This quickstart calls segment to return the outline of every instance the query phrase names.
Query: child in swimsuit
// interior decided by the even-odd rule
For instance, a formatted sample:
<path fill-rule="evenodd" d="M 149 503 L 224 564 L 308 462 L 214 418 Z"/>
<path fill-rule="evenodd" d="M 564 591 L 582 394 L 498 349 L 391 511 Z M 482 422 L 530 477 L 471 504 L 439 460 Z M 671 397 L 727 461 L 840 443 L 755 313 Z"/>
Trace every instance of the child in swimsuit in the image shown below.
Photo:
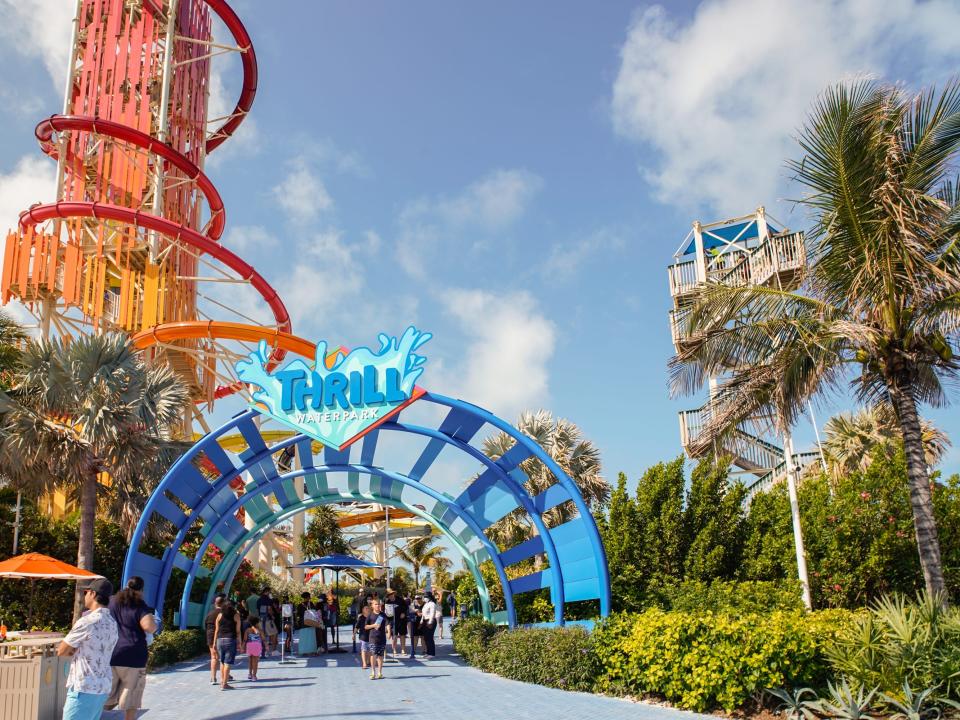
<path fill-rule="evenodd" d="M 249 667 L 248 674 L 248 680 L 256 681 L 259 662 L 263 648 L 263 642 L 260 629 L 260 618 L 255 615 L 251 615 L 248 620 L 249 626 L 244 633 L 244 642 L 248 658 Z"/>

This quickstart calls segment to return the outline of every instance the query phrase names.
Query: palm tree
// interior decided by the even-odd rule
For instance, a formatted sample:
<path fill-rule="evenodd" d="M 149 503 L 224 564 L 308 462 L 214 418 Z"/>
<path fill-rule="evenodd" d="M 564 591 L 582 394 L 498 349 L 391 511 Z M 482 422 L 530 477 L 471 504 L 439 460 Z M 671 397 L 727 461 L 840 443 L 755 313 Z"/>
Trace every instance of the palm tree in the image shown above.
<path fill-rule="evenodd" d="M 19 367 L 21 360 L 21 346 L 27 335 L 21 326 L 6 312 L 0 311 L 0 389 L 5 389 L 9 387 L 15 371 Z"/>
<path fill-rule="evenodd" d="M 871 465 L 875 449 L 882 448 L 890 455 L 900 443 L 900 428 L 893 408 L 887 404 L 879 404 L 851 413 L 841 413 L 828 420 L 824 428 L 823 449 L 827 465 L 835 480 L 856 471 L 866 470 Z M 921 419 L 921 427 L 925 461 L 928 467 L 935 467 L 951 444 L 946 434 L 928 421 Z"/>
<path fill-rule="evenodd" d="M 435 545 L 437 537 L 430 535 L 411 540 L 403 547 L 396 551 L 396 556 L 410 565 L 414 576 L 415 589 L 420 587 L 419 577 L 422 568 L 430 565 L 442 557 L 443 548 Z"/>
<path fill-rule="evenodd" d="M 110 474 L 110 488 L 131 490 L 143 477 L 144 469 L 152 467 L 179 425 L 189 397 L 187 389 L 170 368 L 164 365 L 146 365 L 123 334 L 109 334 L 27 343 L 14 386 L 6 393 L 0 392 L 0 426 L 3 432 L 0 459 L 14 485 L 40 494 L 60 487 L 79 494 L 80 520 L 77 566 L 88 570 L 93 568 L 94 526 L 101 472 Z"/>
<path fill-rule="evenodd" d="M 542 409 L 535 412 L 525 411 L 520 416 L 515 427 L 537 442 L 567 475 L 573 480 L 591 511 L 604 507 L 610 498 L 610 486 L 603 477 L 599 449 L 589 440 L 585 439 L 579 427 L 566 419 L 555 419 L 551 413 Z M 492 525 L 487 532 L 488 536 L 503 549 L 513 546 L 529 538 L 534 533 L 524 510 L 517 509 Z M 532 497 L 540 494 L 555 483 L 556 479 L 543 462 L 534 457 L 521 462 L 520 467 L 527 476 L 526 489 Z M 506 433 L 499 433 L 483 440 L 482 451 L 491 458 L 497 459 L 505 454 L 513 447 L 515 440 Z M 571 519 L 577 511 L 571 501 L 548 510 L 543 516 L 546 527 L 555 527 Z"/>
<path fill-rule="evenodd" d="M 814 225 L 808 234 L 810 266 L 798 293 L 764 286 L 732 287 L 711 281 L 698 289 L 685 328 L 690 337 L 671 361 L 673 390 L 678 393 L 696 390 L 712 375 L 726 378 L 711 401 L 712 416 L 703 439 L 706 444 L 745 421 L 760 420 L 786 430 L 803 413 L 808 399 L 846 384 L 850 366 L 860 366 L 851 384 L 863 403 L 890 402 L 905 448 L 916 539 L 928 592 L 943 594 L 944 583 L 918 405 L 946 403 L 943 382 L 959 374 L 955 350 L 960 330 L 960 192 L 951 179 L 960 146 L 960 86 L 955 82 L 938 94 L 934 89 L 909 98 L 899 89 L 863 80 L 829 88 L 817 101 L 800 135 L 803 158 L 789 164 L 808 193 L 800 202 L 812 210 Z"/>

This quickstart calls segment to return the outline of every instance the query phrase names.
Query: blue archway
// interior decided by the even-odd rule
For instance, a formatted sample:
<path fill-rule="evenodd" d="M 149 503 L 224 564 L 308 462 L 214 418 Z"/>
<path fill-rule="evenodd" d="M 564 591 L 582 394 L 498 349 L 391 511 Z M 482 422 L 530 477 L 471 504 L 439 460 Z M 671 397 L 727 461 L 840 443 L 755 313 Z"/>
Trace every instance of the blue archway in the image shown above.
<path fill-rule="evenodd" d="M 312 439 L 300 433 L 269 445 L 257 425 L 255 409 L 242 413 L 200 440 L 171 468 L 149 500 L 134 534 L 124 567 L 124 583 L 133 574 L 145 578 L 145 601 L 162 611 L 170 578 L 175 567 L 187 574 L 178 608 L 180 628 L 199 625 L 210 595 L 221 582 L 228 588 L 245 553 L 259 537 L 283 520 L 316 505 L 360 498 L 408 510 L 436 526 L 451 542 L 477 580 L 485 616 L 515 627 L 514 596 L 548 587 L 554 609 L 554 624 L 563 624 L 566 603 L 598 599 L 602 617 L 610 613 L 609 571 L 596 524 L 575 484 L 532 439 L 485 410 L 459 400 L 428 393 L 417 401 L 434 405 L 444 418 L 436 427 L 404 423 L 398 415 L 341 452 L 328 446 L 315 453 Z M 429 485 L 428 471 L 444 450 L 463 454 L 484 468 L 456 498 Z M 427 441 L 412 467 L 402 471 L 377 465 L 378 439 L 388 433 L 417 436 Z M 483 532 L 494 523 L 519 507 L 537 532 L 533 537 L 511 548 L 498 548 Z M 469 443 L 485 427 L 511 435 L 516 444 L 495 462 Z M 520 464 L 531 457 L 543 461 L 557 482 L 534 497 L 524 488 L 527 478 Z M 152 521 L 174 526 L 175 539 L 159 558 L 143 551 L 146 529 Z M 495 568 L 503 591 L 505 610 L 494 614 L 479 566 L 488 560 Z M 542 514 L 566 501 L 574 503 L 579 514 L 561 525 L 547 529 Z M 507 567 L 541 554 L 547 561 L 535 572 L 511 579 Z M 248 446 L 234 460 L 219 441 L 237 432 Z M 212 572 L 200 563 L 211 542 L 223 551 L 223 557 Z M 277 466 L 276 455 L 285 450 L 295 456 L 297 468 L 284 471 Z M 210 591 L 204 598 L 194 593 L 194 579 L 211 576 Z M 198 529 L 203 541 L 196 550 L 183 547 L 191 529 Z M 254 525 L 247 529 L 235 516 L 242 507 Z M 305 497 L 300 497 L 293 482 L 302 477 Z M 245 484 L 241 495 L 230 486 L 239 479 Z"/>

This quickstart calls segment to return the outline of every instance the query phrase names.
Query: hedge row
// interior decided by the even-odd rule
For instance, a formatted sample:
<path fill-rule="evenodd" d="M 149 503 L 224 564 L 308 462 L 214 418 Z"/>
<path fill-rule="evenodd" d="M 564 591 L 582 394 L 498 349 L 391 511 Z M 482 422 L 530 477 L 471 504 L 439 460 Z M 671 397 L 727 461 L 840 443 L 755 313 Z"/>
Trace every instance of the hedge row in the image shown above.
<path fill-rule="evenodd" d="M 453 638 L 456 651 L 469 663 L 482 669 L 511 679 L 564 689 L 590 691 L 594 687 L 598 671 L 592 640 L 588 632 L 580 627 L 519 629 L 511 632 L 501 632 L 493 625 L 478 617 L 471 617 L 453 625 Z"/>
<path fill-rule="evenodd" d="M 580 628 L 529 629 L 504 632 L 476 617 L 454 625 L 454 648 L 472 665 L 508 678 L 563 688 L 632 696 L 657 695 L 683 708 L 701 711 L 719 706 L 730 712 L 764 689 L 785 686 L 823 686 L 831 673 L 824 650 L 853 619 L 851 612 L 833 610 L 807 614 L 783 611 L 739 615 L 708 612 L 674 612 L 653 608 L 639 614 L 620 614 L 607 620 L 590 633 Z"/>
<path fill-rule="evenodd" d="M 759 691 L 784 686 L 823 687 L 831 673 L 824 651 L 853 617 L 850 612 L 833 610 L 807 614 L 779 611 L 767 614 L 734 615 L 715 613 L 668 612 L 652 609 L 638 615 L 622 615 L 611 618 L 594 632 L 594 646 L 601 669 L 595 688 L 604 692 L 635 695 L 656 694 L 684 708 L 700 711 L 719 706 L 728 711 L 740 707 Z"/>
<path fill-rule="evenodd" d="M 189 629 L 187 630 L 166 630 L 156 635 L 153 642 L 149 647 L 148 664 L 148 669 L 155 669 L 178 662 L 192 659 L 202 654 L 207 654 L 207 648 L 205 634 L 201 629 Z"/>

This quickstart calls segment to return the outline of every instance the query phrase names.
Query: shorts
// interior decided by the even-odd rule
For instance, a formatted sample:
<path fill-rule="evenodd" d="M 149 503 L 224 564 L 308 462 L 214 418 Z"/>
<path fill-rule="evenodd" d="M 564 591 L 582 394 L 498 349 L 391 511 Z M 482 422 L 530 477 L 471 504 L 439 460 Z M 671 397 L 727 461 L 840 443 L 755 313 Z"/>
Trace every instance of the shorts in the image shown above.
<path fill-rule="evenodd" d="M 245 649 L 248 656 L 254 657 L 258 657 L 262 654 L 263 648 L 261 641 L 248 641 L 246 645 Z"/>
<path fill-rule="evenodd" d="M 217 641 L 217 650 L 219 659 L 222 664 L 229 665 L 234 664 L 236 659 L 237 643 L 235 638 L 219 638 Z"/>
<path fill-rule="evenodd" d="M 369 652 L 369 645 L 368 641 L 362 640 L 360 640 L 360 652 L 365 653 L 365 652 Z"/>
<path fill-rule="evenodd" d="M 67 694 L 62 716 L 63 720 L 86 720 L 99 717 L 109 694 L 101 694 L 85 693 L 70 689 Z"/>
<path fill-rule="evenodd" d="M 371 655 L 383 657 L 385 653 L 385 644 L 380 644 L 368 643 L 368 651 Z"/>
<path fill-rule="evenodd" d="M 142 696 L 145 688 L 146 674 L 145 668 L 112 666 L 113 679 L 111 691 L 105 705 L 108 709 L 131 710 L 137 710 L 141 708 Z"/>
<path fill-rule="evenodd" d="M 393 628 L 393 632 L 398 636 L 406 637 L 407 633 L 407 626 L 408 624 L 406 620 L 395 621 Z"/>

